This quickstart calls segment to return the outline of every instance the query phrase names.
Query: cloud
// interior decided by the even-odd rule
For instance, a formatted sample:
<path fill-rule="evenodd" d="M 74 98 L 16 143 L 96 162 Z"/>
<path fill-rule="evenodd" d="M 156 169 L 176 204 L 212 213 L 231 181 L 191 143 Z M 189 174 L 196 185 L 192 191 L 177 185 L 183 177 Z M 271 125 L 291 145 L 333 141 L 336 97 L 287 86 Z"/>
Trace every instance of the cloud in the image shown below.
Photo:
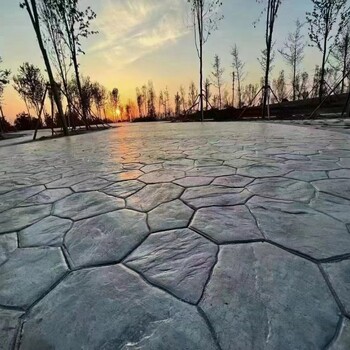
<path fill-rule="evenodd" d="M 96 24 L 100 34 L 98 43 L 92 47 L 91 51 L 103 54 L 110 64 L 118 62 L 118 66 L 122 67 L 136 61 L 144 56 L 153 52 L 165 46 L 175 42 L 188 33 L 189 29 L 186 23 L 188 8 L 185 0 L 107 0 L 97 18 Z"/>

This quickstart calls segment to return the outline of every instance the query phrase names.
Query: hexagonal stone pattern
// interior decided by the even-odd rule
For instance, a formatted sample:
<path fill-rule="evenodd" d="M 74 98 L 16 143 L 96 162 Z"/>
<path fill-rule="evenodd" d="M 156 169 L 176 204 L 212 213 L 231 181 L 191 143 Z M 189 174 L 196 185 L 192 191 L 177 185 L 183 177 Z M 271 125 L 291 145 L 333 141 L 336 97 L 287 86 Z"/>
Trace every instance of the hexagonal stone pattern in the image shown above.
<path fill-rule="evenodd" d="M 1 213 L 0 218 L 0 234 L 3 233 L 16 231 L 24 228 L 36 222 L 49 215 L 51 210 L 51 205 L 40 205 L 36 206 L 23 208 L 17 208 L 11 209 Z"/>
<path fill-rule="evenodd" d="M 0 309 L 0 350 L 9 350 L 14 348 L 17 333 L 18 333 L 20 322 L 19 318 L 23 315 L 23 312 L 11 310 Z"/>
<path fill-rule="evenodd" d="M 124 123 L 105 131 L 66 138 L 21 144 L 16 138 L 0 142 L 0 350 L 6 343 L 7 350 L 72 349 L 150 349 L 221 349 L 348 349 L 349 292 L 347 271 L 350 254 L 350 210 L 349 185 L 350 135 L 345 129 L 338 132 L 317 129 L 321 123 L 314 120 L 305 127 L 282 124 L 271 120 L 267 122 L 203 123 Z M 4 316 L 4 311 L 27 310 L 25 314 Z M 335 120 L 323 125 L 339 126 Z"/>
<path fill-rule="evenodd" d="M 246 188 L 252 193 L 260 196 L 284 200 L 290 200 L 304 202 L 308 202 L 314 197 L 315 191 L 314 187 L 308 183 L 300 181 L 290 179 L 282 178 L 276 178 L 260 179 L 256 180 Z"/>
<path fill-rule="evenodd" d="M 319 191 L 323 192 L 344 198 L 350 200 L 350 179 L 329 179 L 327 180 L 322 180 L 313 182 L 313 184 Z"/>
<path fill-rule="evenodd" d="M 327 274 L 332 285 L 337 294 L 346 310 L 347 313 L 350 317 L 350 260 L 343 260 L 343 261 L 325 264 L 322 265 Z"/>
<path fill-rule="evenodd" d="M 330 341 L 336 332 L 339 316 L 339 311 L 330 291 L 316 265 L 310 262 L 265 243 L 221 247 L 218 264 L 214 268 L 213 275 L 206 289 L 200 305 L 214 328 L 222 349 L 323 349 Z"/>
<path fill-rule="evenodd" d="M 60 217 L 73 219 L 74 220 L 79 220 L 90 217 L 116 210 L 120 209 L 125 207 L 124 199 L 116 198 L 96 191 L 94 192 L 76 193 L 66 198 L 59 201 L 54 204 L 53 215 L 56 215 Z"/>
<path fill-rule="evenodd" d="M 254 218 L 245 206 L 239 205 L 240 206 L 226 207 L 214 207 L 204 208 L 197 211 L 191 224 L 191 228 L 198 230 L 215 241 L 220 244 L 225 243 L 241 241 L 248 241 L 252 240 L 263 239 L 263 236 L 257 226 Z"/>
<path fill-rule="evenodd" d="M 330 350 L 348 350 L 350 346 L 350 323 L 349 319 L 344 319 L 342 322 L 341 329 L 340 327 L 339 333 L 335 340 L 332 342 L 328 348 Z"/>
<path fill-rule="evenodd" d="M 23 230 L 18 233 L 19 239 L 19 243 L 20 247 L 28 247 L 51 246 L 61 246 L 63 242 L 64 235 L 68 232 L 72 225 L 72 221 L 52 216 L 50 216 L 38 222 Z"/>
<path fill-rule="evenodd" d="M 177 200 L 167 203 L 161 205 L 149 212 L 148 219 L 148 223 L 150 227 L 153 232 L 158 231 L 180 228 L 188 226 L 190 220 L 194 212 L 193 210 L 186 205 L 180 200 Z"/>
<path fill-rule="evenodd" d="M 151 282 L 164 288 L 180 298 L 188 302 L 194 303 L 198 302 L 212 267 L 214 265 L 218 248 L 212 243 L 191 230 L 186 229 L 156 233 L 149 236 L 125 261 L 126 265 L 140 272 Z"/>
<path fill-rule="evenodd" d="M 65 245 L 75 268 L 84 267 L 120 261 L 126 255 L 146 237 L 149 231 L 146 222 L 146 215 L 141 213 L 129 210 L 120 210 L 77 222 L 68 233 L 65 238 Z"/>
<path fill-rule="evenodd" d="M 257 220 L 259 227 L 267 238 L 277 243 L 317 259 L 324 259 L 350 253 L 350 246 L 349 233 L 344 224 L 326 215 L 312 209 L 308 206 L 302 203 L 286 202 L 254 197 L 247 204 L 250 209 Z"/>
<path fill-rule="evenodd" d="M 122 198 L 126 198 L 130 196 L 147 185 L 137 180 L 131 180 L 129 181 L 125 181 L 116 183 L 109 186 L 103 189 L 102 192 L 106 193 L 108 195 L 114 196 Z"/>
<path fill-rule="evenodd" d="M 49 290 L 52 285 L 56 282 L 66 273 L 67 269 L 62 252 L 59 248 L 27 248 L 25 249 L 18 249 L 13 252 L 5 263 L 0 266 L 0 304 L 4 306 L 27 308 Z"/>
<path fill-rule="evenodd" d="M 243 204 L 253 195 L 249 192 L 241 188 L 229 188 L 222 186 L 213 186 L 197 187 L 186 189 L 184 193 L 181 198 L 188 204 L 196 208 L 199 208 L 211 206 L 217 206 L 232 205 Z"/>
<path fill-rule="evenodd" d="M 1 264 L 7 260 L 11 253 L 17 249 L 18 242 L 17 239 L 17 235 L 16 233 L 12 233 L 10 234 L 0 235 L 0 264 Z"/>
<path fill-rule="evenodd" d="M 146 212 L 151 210 L 155 208 L 159 205 L 173 200 L 178 198 L 184 190 L 179 186 L 174 184 L 168 183 L 170 184 L 160 184 L 148 185 L 135 194 L 127 198 L 127 207 L 137 210 Z"/>
<path fill-rule="evenodd" d="M 162 349 L 166 343 L 167 349 L 216 350 L 217 346 L 210 332 L 206 323 L 195 308 L 177 300 L 166 293 L 148 285 L 135 274 L 120 266 L 111 266 L 74 272 L 62 282 L 45 298 L 31 310 L 23 327 L 21 342 L 19 349 L 35 350 L 55 345 L 55 350 L 61 350 L 82 348 L 91 349 Z"/>

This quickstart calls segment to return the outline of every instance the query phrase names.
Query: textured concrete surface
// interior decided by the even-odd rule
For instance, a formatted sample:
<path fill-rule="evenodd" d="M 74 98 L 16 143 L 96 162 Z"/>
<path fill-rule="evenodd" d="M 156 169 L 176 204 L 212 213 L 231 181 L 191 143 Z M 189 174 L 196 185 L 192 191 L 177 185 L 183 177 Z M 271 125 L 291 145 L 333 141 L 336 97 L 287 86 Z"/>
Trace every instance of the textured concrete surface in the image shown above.
<path fill-rule="evenodd" d="M 0 349 L 32 350 L 119 349 L 126 350 L 235 349 L 350 349 L 350 135 L 312 128 L 267 123 L 177 124 L 156 123 L 123 125 L 119 128 L 70 138 L 0 147 Z"/>

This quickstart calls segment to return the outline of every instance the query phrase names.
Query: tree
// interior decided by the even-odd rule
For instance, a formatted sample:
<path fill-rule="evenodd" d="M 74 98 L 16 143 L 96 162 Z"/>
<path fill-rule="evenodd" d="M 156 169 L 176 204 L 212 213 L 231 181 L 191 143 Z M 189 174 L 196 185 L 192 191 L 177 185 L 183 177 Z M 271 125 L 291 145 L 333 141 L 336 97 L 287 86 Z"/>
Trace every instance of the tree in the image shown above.
<path fill-rule="evenodd" d="M 142 112 L 143 100 L 143 96 L 141 90 L 138 88 L 136 88 L 136 97 L 138 109 L 140 119 L 143 115 Z"/>
<path fill-rule="evenodd" d="M 180 86 L 180 103 L 182 107 L 182 113 L 185 114 L 186 110 L 186 95 L 185 88 L 182 86 Z"/>
<path fill-rule="evenodd" d="M 83 100 L 83 96 L 82 87 L 79 69 L 78 56 L 80 54 L 84 54 L 82 48 L 81 39 L 97 33 L 98 32 L 90 30 L 91 21 L 97 17 L 95 13 L 89 6 L 84 10 L 80 10 L 78 6 L 79 0 L 42 0 L 45 1 L 49 1 L 53 13 L 57 16 L 57 21 L 63 24 L 60 34 L 69 52 L 71 61 L 74 69 L 76 82 L 81 101 L 82 116 L 87 129 L 88 129 L 87 116 L 88 111 L 86 110 L 82 100 Z"/>
<path fill-rule="evenodd" d="M 154 88 L 153 83 L 154 82 L 150 81 L 148 83 L 148 91 L 147 95 L 148 97 L 147 104 L 148 114 L 147 112 L 148 117 L 150 117 L 154 118 L 156 115 L 156 110 L 155 103 L 156 97 Z"/>
<path fill-rule="evenodd" d="M 296 28 L 294 32 L 288 34 L 288 37 L 284 44 L 282 49 L 278 50 L 286 62 L 292 69 L 292 79 L 293 97 L 293 101 L 295 101 L 297 97 L 297 78 L 299 67 L 304 58 L 304 52 L 306 45 L 302 31 L 303 25 L 298 19 L 296 22 Z"/>
<path fill-rule="evenodd" d="M 265 9 L 266 13 L 265 32 L 266 48 L 262 52 L 265 57 L 265 70 L 263 96 L 263 119 L 266 115 L 266 110 L 268 99 L 269 93 L 268 89 L 269 85 L 269 77 L 271 69 L 271 65 L 273 53 L 273 36 L 275 23 L 277 16 L 282 0 L 256 0 L 261 3 L 267 1 L 266 7 Z"/>
<path fill-rule="evenodd" d="M 320 68 L 320 76 L 319 89 L 318 94 L 321 101 L 325 92 L 325 69 L 331 51 L 335 41 L 333 30 L 335 25 L 339 19 L 342 11 L 348 0 L 311 0 L 313 4 L 313 11 L 307 13 L 307 21 L 309 25 L 309 37 L 314 46 L 316 46 L 322 54 L 322 62 Z"/>
<path fill-rule="evenodd" d="M 20 7 L 26 9 L 28 13 L 34 30 L 36 34 L 40 50 L 43 57 L 50 84 L 53 96 L 57 107 L 59 119 L 60 119 L 63 130 L 64 135 L 68 135 L 68 130 L 63 110 L 62 103 L 59 90 L 54 78 L 53 73 L 48 55 L 45 47 L 41 30 L 40 19 L 37 6 L 37 0 L 25 0 L 22 2 L 20 2 Z"/>
<path fill-rule="evenodd" d="M 174 99 L 175 105 L 175 115 L 178 116 L 181 114 L 181 97 L 178 91 L 175 96 L 175 101 Z"/>
<path fill-rule="evenodd" d="M 232 67 L 234 71 L 234 77 L 233 81 L 237 80 L 237 86 L 238 104 L 238 108 L 242 108 L 242 95 L 241 86 L 244 79 L 244 74 L 245 76 L 244 69 L 245 65 L 240 58 L 239 51 L 237 45 L 234 45 L 231 52 L 232 58 Z"/>
<path fill-rule="evenodd" d="M 196 102 L 196 99 L 198 94 L 198 90 L 197 90 L 194 82 L 192 81 L 189 86 L 188 100 L 188 104 L 192 110 Z"/>
<path fill-rule="evenodd" d="M 39 68 L 27 62 L 19 66 L 18 74 L 13 77 L 14 84 L 14 88 L 18 93 L 24 101 L 27 106 L 27 109 L 33 108 L 38 118 L 40 117 L 40 112 L 42 108 L 44 101 L 46 86 L 44 79 Z"/>
<path fill-rule="evenodd" d="M 221 61 L 218 55 L 215 55 L 214 59 L 212 76 L 212 80 L 214 85 L 218 90 L 218 104 L 220 110 L 222 107 L 222 96 L 223 78 L 224 69 L 221 66 Z"/>
<path fill-rule="evenodd" d="M 3 113 L 2 104 L 2 100 L 5 87 L 5 86 L 9 84 L 9 79 L 11 72 L 10 70 L 6 69 L 4 69 L 0 67 L 0 133 L 4 131 L 6 129 L 5 126 L 5 118 Z M 2 63 L 2 59 L 0 56 L 0 64 Z"/>
<path fill-rule="evenodd" d="M 110 101 L 112 109 L 112 112 L 115 118 L 116 121 L 120 113 L 118 107 L 119 109 L 119 105 L 120 97 L 119 90 L 118 88 L 114 88 L 110 93 Z"/>
<path fill-rule="evenodd" d="M 201 119 L 203 123 L 204 117 L 204 107 L 203 74 L 203 47 L 206 42 L 213 31 L 217 29 L 217 23 L 223 17 L 218 15 L 218 10 L 222 4 L 221 0 L 187 0 L 191 4 L 191 8 L 193 19 L 193 24 L 195 40 L 195 44 L 199 60 L 199 90 Z"/>
<path fill-rule="evenodd" d="M 343 79 L 341 85 L 341 93 L 345 93 L 345 83 L 346 79 L 349 80 L 350 62 L 350 24 L 348 23 L 345 24 L 343 20 L 340 24 L 338 34 L 335 41 L 334 45 L 331 51 L 331 55 L 335 62 L 336 69 L 341 71 Z"/>
<path fill-rule="evenodd" d="M 274 90 L 276 93 L 278 100 L 277 102 L 283 102 L 283 100 L 287 99 L 286 85 L 284 69 L 279 74 L 278 78 L 277 79 L 273 81 L 273 86 Z"/>
<path fill-rule="evenodd" d="M 33 118 L 28 114 L 24 112 L 23 112 L 19 114 L 18 113 L 14 122 L 15 128 L 18 130 L 31 130 L 36 128 L 37 124 L 37 119 L 35 118 Z M 43 127 L 42 126 L 42 123 L 40 119 L 39 121 L 39 128 Z"/>

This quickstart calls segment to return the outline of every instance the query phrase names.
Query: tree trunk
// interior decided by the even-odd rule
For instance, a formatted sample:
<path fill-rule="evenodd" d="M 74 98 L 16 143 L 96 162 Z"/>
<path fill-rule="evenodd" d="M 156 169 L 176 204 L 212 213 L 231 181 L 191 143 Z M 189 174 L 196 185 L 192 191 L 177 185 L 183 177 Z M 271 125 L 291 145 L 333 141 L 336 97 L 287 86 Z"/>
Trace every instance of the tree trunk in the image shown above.
<path fill-rule="evenodd" d="M 198 25 L 199 32 L 200 50 L 199 57 L 200 55 L 200 104 L 201 122 L 205 121 L 204 120 L 204 109 L 203 88 L 203 33 L 203 1 L 201 1 L 200 4 L 200 17 Z"/>
<path fill-rule="evenodd" d="M 48 75 L 52 92 L 57 108 L 59 117 L 62 123 L 63 132 L 66 137 L 68 134 L 68 130 L 65 119 L 62 104 L 60 98 L 60 96 L 56 82 L 55 82 L 48 55 L 44 46 L 40 28 L 39 19 L 35 0 L 30 0 L 31 2 L 33 13 L 31 12 L 28 0 L 25 0 L 26 7 L 31 19 L 33 27 L 35 31 L 40 49 L 42 54 Z"/>

